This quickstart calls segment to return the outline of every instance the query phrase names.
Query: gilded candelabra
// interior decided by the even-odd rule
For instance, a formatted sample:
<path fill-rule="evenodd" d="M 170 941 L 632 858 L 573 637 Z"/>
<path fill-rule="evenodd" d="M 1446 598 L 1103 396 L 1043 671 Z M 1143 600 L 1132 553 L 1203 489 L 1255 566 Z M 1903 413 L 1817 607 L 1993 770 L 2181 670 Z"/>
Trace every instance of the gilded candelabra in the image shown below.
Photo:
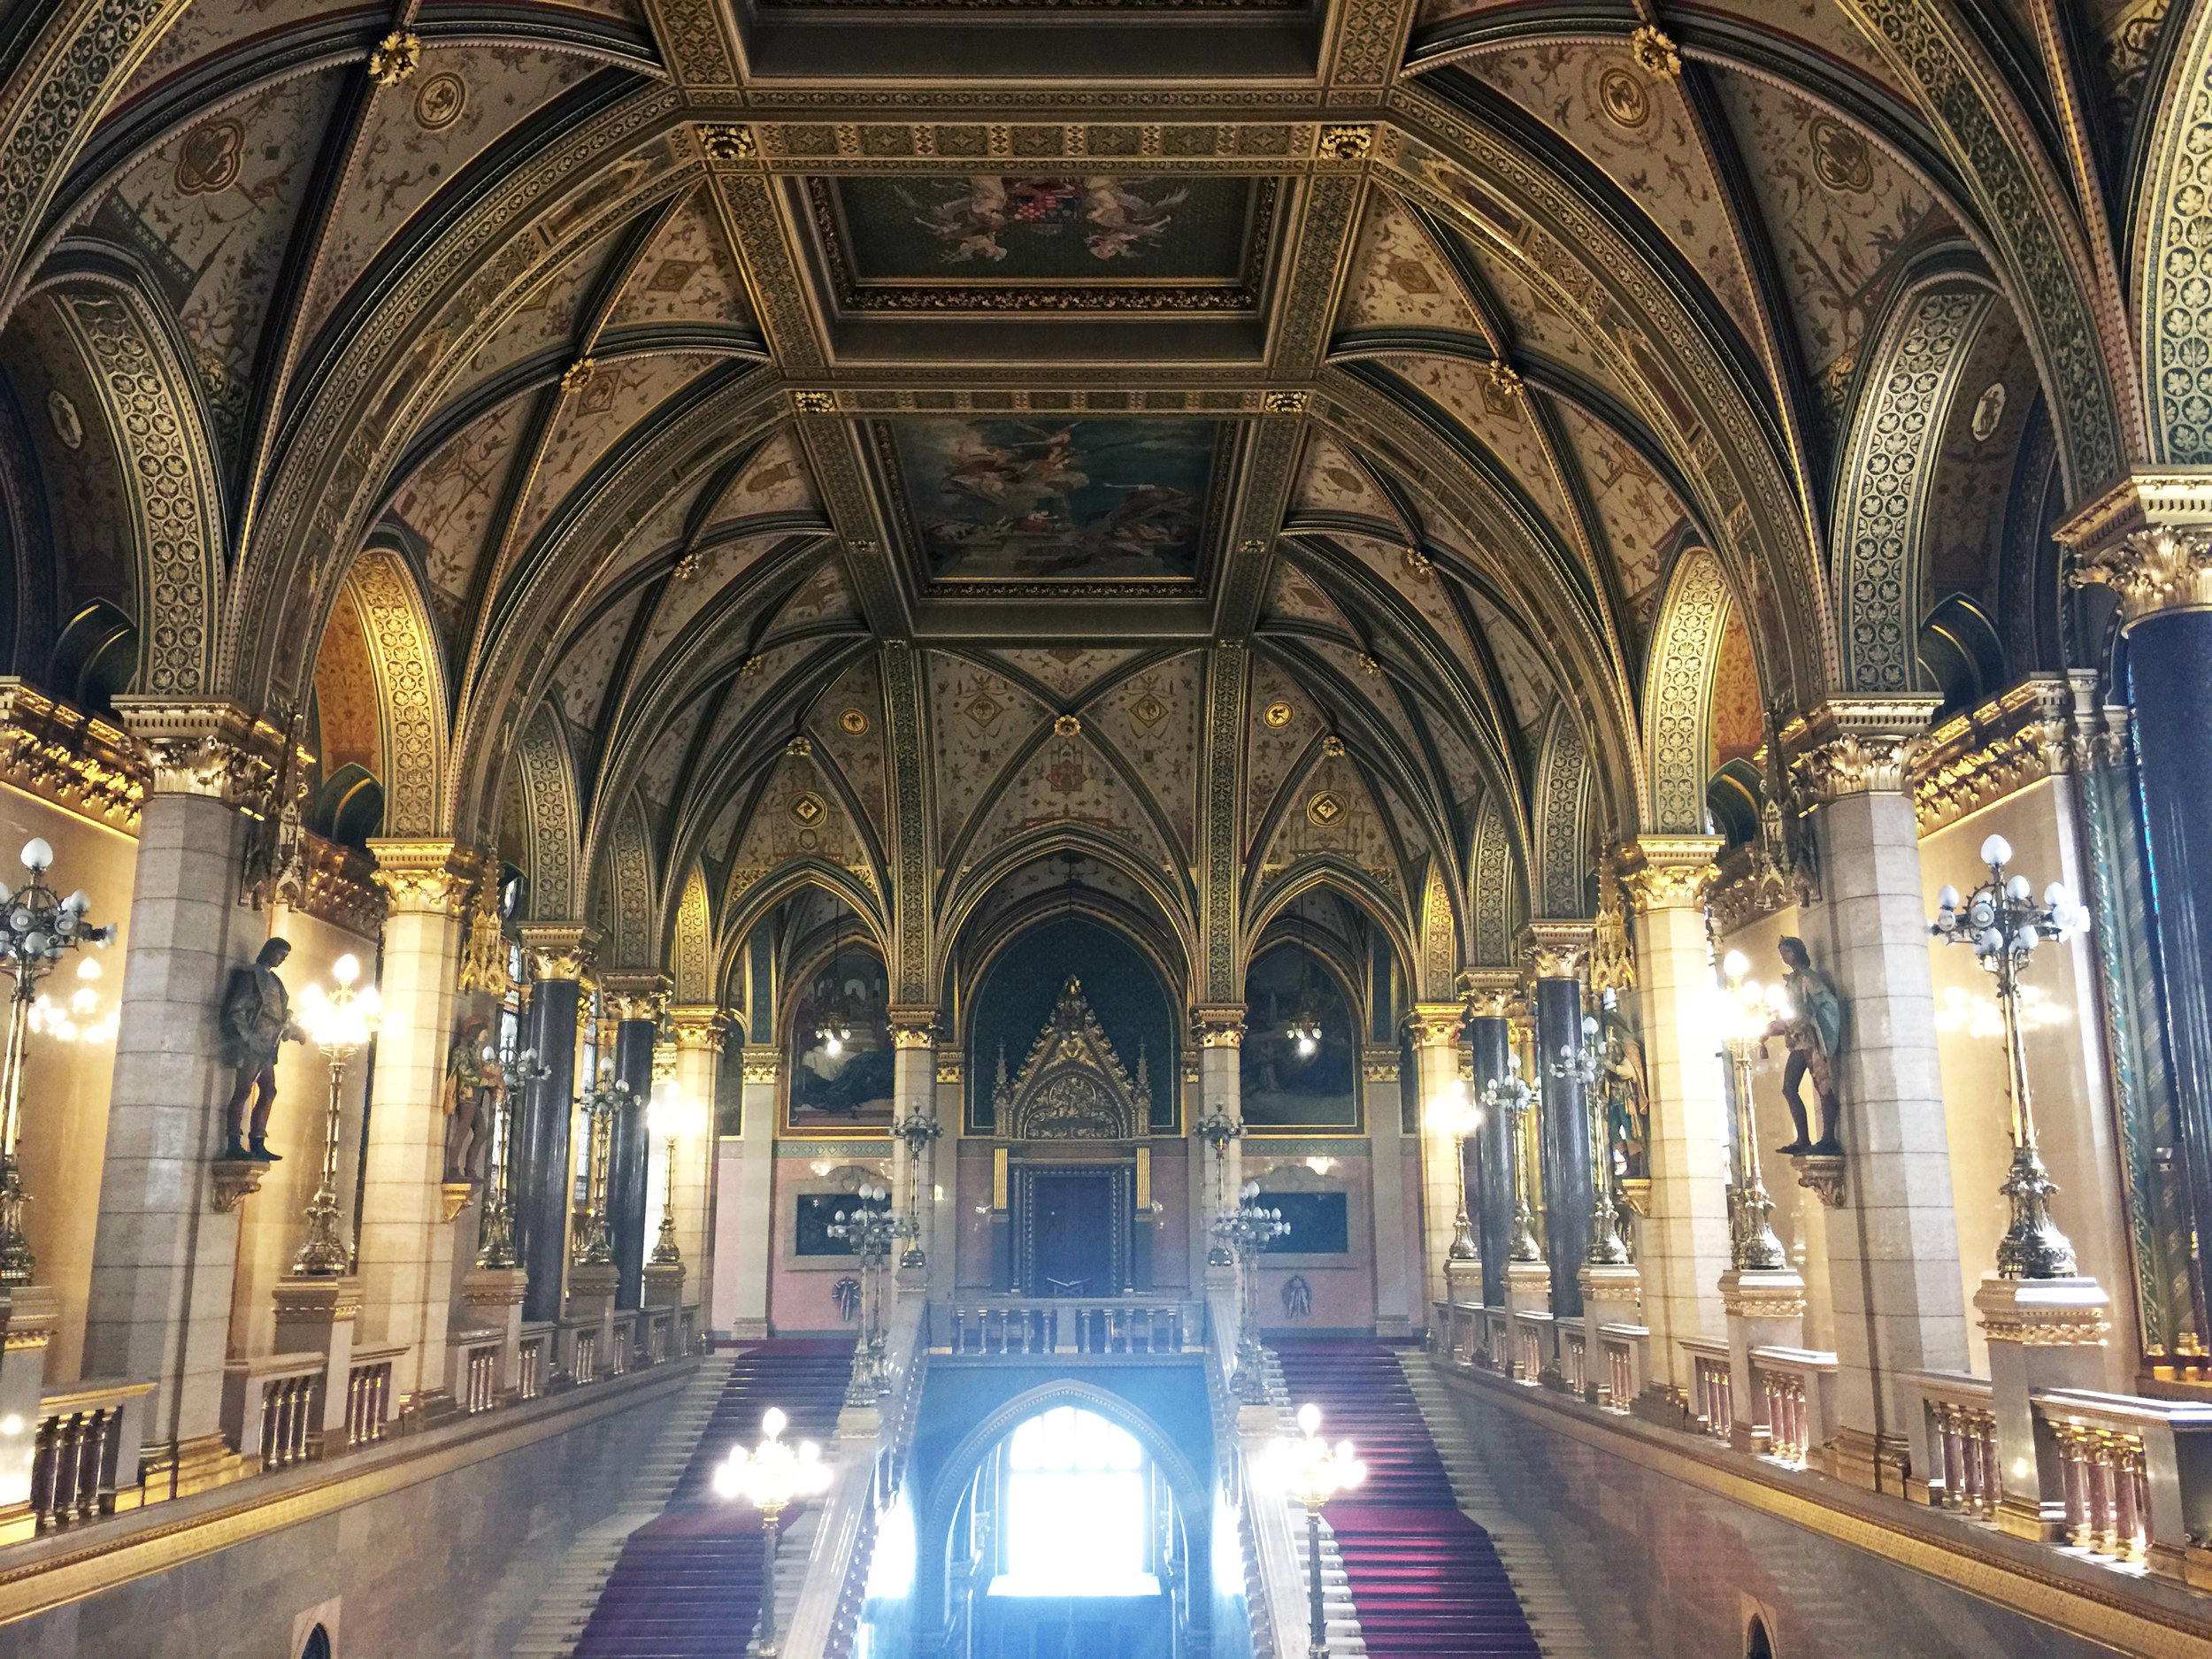
<path fill-rule="evenodd" d="M 1533 1204 L 1532 1201 L 1526 1128 L 1538 1098 L 1538 1091 L 1522 1078 L 1518 1054 L 1508 1050 L 1506 1075 L 1490 1079 L 1484 1087 L 1483 1102 L 1489 1110 L 1504 1113 L 1513 1147 L 1514 1212 L 1508 1254 L 1510 1262 L 1534 1263 L 1544 1260 L 1544 1253 L 1535 1236 Z"/>
<path fill-rule="evenodd" d="M 906 1148 L 906 1188 L 904 1228 L 908 1241 L 898 1263 L 902 1269 L 921 1269 L 926 1266 L 926 1255 L 919 1243 L 922 1233 L 920 1202 L 922 1156 L 942 1134 L 942 1126 L 931 1116 L 926 1115 L 918 1105 L 911 1105 L 906 1117 L 896 1125 L 894 1133 Z"/>
<path fill-rule="evenodd" d="M 517 1251 L 518 1228 L 514 1193 L 513 1153 L 515 1104 L 518 1092 L 534 1087 L 553 1076 L 554 1068 L 541 1059 L 534 1047 L 522 1049 L 504 1070 L 505 1083 L 495 1123 L 495 1143 L 490 1173 L 492 1187 L 481 1214 L 477 1265 L 488 1269 L 511 1269 L 519 1264 Z"/>
<path fill-rule="evenodd" d="M 39 982 L 71 951 L 85 942 L 105 947 L 115 936 L 114 926 L 89 926 L 85 920 L 91 901 L 81 889 L 60 898 L 44 879 L 54 857 L 49 842 L 35 837 L 24 845 L 20 856 L 30 879 L 12 894 L 0 885 L 0 961 L 13 976 L 6 1046 L 0 1061 L 0 1287 L 31 1285 L 36 1266 L 22 1227 L 23 1211 L 29 1200 L 21 1187 L 19 1149 L 22 1122 L 27 1035 Z"/>
<path fill-rule="evenodd" d="M 299 1018 L 311 1041 L 324 1051 L 328 1067 L 328 1088 L 320 1180 L 305 1205 L 305 1234 L 291 1266 L 295 1277 L 336 1277 L 352 1271 L 353 1250 L 342 1225 L 337 1184 L 342 1121 L 342 1094 L 346 1070 L 353 1057 L 371 1041 L 380 1024 L 380 995 L 374 984 L 356 992 L 354 983 L 360 972 L 357 959 L 349 953 L 339 957 L 330 969 L 334 988 L 327 993 L 313 983 L 303 989 L 299 1001 Z"/>
<path fill-rule="evenodd" d="M 1766 1058 L 1765 1034 L 1775 1013 L 1770 992 L 1756 981 L 1746 979 L 1748 963 L 1740 952 L 1731 950 L 1722 963 L 1727 986 L 1723 999 L 1723 1043 L 1732 1063 L 1734 1141 L 1730 1202 L 1732 1266 L 1740 1271 L 1778 1271 L 1788 1266 L 1787 1253 L 1771 1227 L 1772 1201 L 1763 1185 L 1752 1084 L 1752 1066 Z"/>
<path fill-rule="evenodd" d="M 860 1187 L 854 1195 L 857 1202 L 850 1210 L 838 1210 L 826 1231 L 830 1237 L 848 1241 L 860 1258 L 864 1317 L 845 1403 L 864 1406 L 874 1404 L 886 1382 L 881 1281 L 883 1267 L 896 1240 L 905 1236 L 905 1225 L 888 1208 L 891 1194 L 887 1187 L 870 1184 Z"/>
<path fill-rule="evenodd" d="M 704 1114 L 701 1107 L 683 1095 L 678 1084 L 672 1079 L 655 1083 L 650 1098 L 649 1125 L 651 1133 L 663 1136 L 666 1144 L 665 1182 L 663 1211 L 656 1243 L 648 1260 L 656 1266 L 680 1266 L 682 1260 L 676 1235 L 675 1215 L 679 1139 L 703 1128 Z"/>
<path fill-rule="evenodd" d="M 1481 1109 L 1470 1098 L 1464 1080 L 1455 1078 L 1448 1093 L 1432 1104 L 1427 1113 L 1432 1130 L 1450 1139 L 1456 1186 L 1456 1208 L 1452 1238 L 1447 1257 L 1456 1262 L 1479 1260 L 1479 1252 L 1468 1208 L 1465 1173 L 1465 1139 L 1481 1124 Z"/>
<path fill-rule="evenodd" d="M 1580 1041 L 1562 1042 L 1559 1056 L 1549 1067 L 1552 1075 L 1579 1085 L 1588 1127 L 1592 1187 L 1591 1239 L 1584 1261 L 1593 1266 L 1626 1266 L 1632 1256 L 1619 1231 L 1609 1113 L 1598 1086 L 1603 1075 L 1601 1056 L 1592 1045 L 1601 1028 L 1595 1018 L 1586 1014 L 1580 1023 Z"/>
<path fill-rule="evenodd" d="M 1267 1397 L 1264 1376 L 1265 1351 L 1258 1337 L 1259 1258 L 1273 1240 L 1287 1235 L 1291 1229 L 1279 1210 L 1260 1205 L 1257 1182 L 1245 1183 L 1238 1209 L 1215 1217 L 1210 1228 L 1225 1257 L 1238 1264 L 1240 1309 L 1237 1365 L 1232 1386 L 1243 1403 L 1264 1403 Z"/>
<path fill-rule="evenodd" d="M 772 1407 L 762 1417 L 763 1441 L 749 1452 L 741 1445 L 733 1447 L 727 1460 L 715 1470 L 713 1483 L 717 1494 L 726 1499 L 742 1497 L 758 1507 L 763 1523 L 763 1571 L 758 1635 L 753 1650 L 763 1659 L 772 1659 L 777 1651 L 775 1571 L 782 1511 L 793 1502 L 826 1491 L 833 1477 L 833 1467 L 821 1460 L 818 1445 L 804 1440 L 794 1448 L 780 1439 L 789 1420 L 781 1409 Z"/>
<path fill-rule="evenodd" d="M 1194 1133 L 1208 1146 L 1209 1214 L 1211 1217 L 1214 1238 L 1209 1250 L 1209 1266 L 1230 1265 L 1233 1258 L 1219 1229 L 1219 1220 L 1227 1213 L 1223 1189 L 1223 1174 L 1227 1144 L 1245 1135 L 1243 1125 L 1217 1108 L 1194 1125 Z"/>
<path fill-rule="evenodd" d="M 611 1061 L 602 1061 L 596 1086 L 578 1094 L 577 1108 L 587 1118 L 588 1138 L 586 1221 L 577 1239 L 572 1259 L 574 1265 L 611 1265 L 615 1261 L 606 1213 L 608 1171 L 613 1123 L 618 1112 L 633 1102 L 634 1092 L 626 1080 L 615 1077 Z"/>
<path fill-rule="evenodd" d="M 1301 1434 L 1297 1439 L 1279 1436 L 1270 1442 L 1260 1471 L 1263 1483 L 1279 1490 L 1305 1509 L 1309 1547 L 1308 1579 L 1310 1624 L 1308 1659 L 1325 1659 L 1327 1653 L 1324 1585 L 1321 1566 L 1319 1521 L 1323 1507 L 1337 1493 L 1359 1486 L 1367 1472 L 1348 1439 L 1332 1448 L 1317 1435 L 1322 1415 L 1318 1406 L 1309 1402 L 1296 1414 Z"/>
<path fill-rule="evenodd" d="M 2019 1023 L 2020 972 L 2043 939 L 2064 942 L 2090 926 L 2090 915 L 2061 882 L 2049 885 L 2039 904 L 2027 877 L 2004 874 L 2013 849 L 2001 835 L 1991 835 L 1979 849 L 1989 877 L 1963 899 L 1951 885 L 1941 888 L 1930 931 L 1942 943 L 1969 945 L 1984 969 L 1995 978 L 2007 1054 L 2013 1160 L 2000 1190 L 2008 1201 L 2011 1222 L 1998 1248 L 1998 1271 L 2001 1278 L 2038 1279 L 2072 1277 L 2077 1271 L 2075 1251 L 2048 1215 L 2048 1197 L 2057 1190 L 2040 1158 Z"/>

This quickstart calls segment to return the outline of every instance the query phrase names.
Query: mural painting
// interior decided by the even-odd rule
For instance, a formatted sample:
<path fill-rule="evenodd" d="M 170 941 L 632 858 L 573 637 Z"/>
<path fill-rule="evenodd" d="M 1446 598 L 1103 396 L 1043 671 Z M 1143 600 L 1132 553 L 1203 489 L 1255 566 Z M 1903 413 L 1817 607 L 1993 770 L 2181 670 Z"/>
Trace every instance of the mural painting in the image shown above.
<path fill-rule="evenodd" d="M 888 984 L 881 959 L 863 949 L 844 949 L 816 967 L 797 1000 L 791 1031 L 791 1063 L 787 1127 L 794 1133 L 883 1132 L 893 1121 L 894 1052 L 888 1020 Z"/>
<path fill-rule="evenodd" d="M 1201 420 L 897 420 L 879 427 L 879 449 L 928 579 L 947 583 L 1015 578 L 1187 582 L 1195 579 L 1212 512 L 1213 487 L 1230 434 L 1224 422 Z"/>
<path fill-rule="evenodd" d="M 1240 1093 L 1242 1116 L 1247 1127 L 1256 1130 L 1357 1126 L 1357 1028 L 1349 1006 L 1333 975 L 1310 952 L 1286 944 L 1260 956 L 1247 973 L 1246 1033 L 1241 1049 Z"/>

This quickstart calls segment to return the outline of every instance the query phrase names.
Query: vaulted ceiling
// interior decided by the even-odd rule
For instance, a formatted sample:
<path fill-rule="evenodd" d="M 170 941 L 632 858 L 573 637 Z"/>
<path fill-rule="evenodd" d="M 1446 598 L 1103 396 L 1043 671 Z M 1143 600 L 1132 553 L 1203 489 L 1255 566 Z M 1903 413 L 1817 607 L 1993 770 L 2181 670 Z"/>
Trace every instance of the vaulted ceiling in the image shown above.
<path fill-rule="evenodd" d="M 311 714 L 325 772 L 373 774 L 385 831 L 494 843 L 529 873 L 538 916 L 596 916 L 626 960 L 661 962 L 687 904 L 719 963 L 792 872 L 841 892 L 907 956 L 902 990 L 922 995 L 964 919 L 1071 848 L 1200 962 L 1224 889 L 1240 938 L 1312 879 L 1358 895 L 1416 972 L 1500 958 L 1516 918 L 1582 910 L 1596 847 L 1641 829 L 1701 829 L 1708 775 L 1760 746 L 1767 720 L 1839 688 L 1978 694 L 2062 657 L 2050 520 L 2143 447 L 2119 270 L 2162 5 L 2141 0 L 1574 5 L 1566 0 L 1109 0 L 1073 5 L 683 0 L 357 6 L 232 0 L 138 11 L 76 152 L 27 215 L 0 357 L 16 668 L 88 702 L 128 686 Z"/>

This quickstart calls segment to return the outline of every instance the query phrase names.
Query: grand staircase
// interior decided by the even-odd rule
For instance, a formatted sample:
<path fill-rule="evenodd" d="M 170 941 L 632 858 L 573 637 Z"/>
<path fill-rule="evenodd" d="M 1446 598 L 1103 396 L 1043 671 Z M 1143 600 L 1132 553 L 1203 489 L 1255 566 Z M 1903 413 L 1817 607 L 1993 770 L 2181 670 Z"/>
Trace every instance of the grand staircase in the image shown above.
<path fill-rule="evenodd" d="M 1323 1411 L 1322 1432 L 1330 1439 L 1350 1437 L 1368 1470 L 1367 1480 L 1348 1499 L 1333 1502 L 1325 1511 L 1344 1563 L 1367 1651 L 1377 1659 L 1540 1659 L 1543 1650 L 1486 1531 L 1463 1513 L 1453 1485 L 1394 1351 L 1378 1343 L 1286 1340 L 1279 1349 L 1284 1379 L 1294 1405 L 1314 1402 Z"/>
<path fill-rule="evenodd" d="M 750 1504 L 716 1497 L 710 1474 L 734 1444 L 757 1442 L 762 1415 L 772 1406 L 782 1408 L 791 1420 L 783 1438 L 793 1443 L 810 1439 L 829 1446 L 851 1369 L 852 1343 L 834 1340 L 774 1340 L 741 1348 L 694 1449 L 661 1514 L 629 1533 L 571 1651 L 577 1659 L 731 1659 L 743 1655 L 757 1619 L 762 1592 L 762 1528 L 760 1514 Z M 804 1551 L 787 1540 L 780 1553 L 784 1570 L 798 1569 Z M 799 1521 L 811 1529 L 812 1506 L 785 1513 L 785 1532 Z"/>

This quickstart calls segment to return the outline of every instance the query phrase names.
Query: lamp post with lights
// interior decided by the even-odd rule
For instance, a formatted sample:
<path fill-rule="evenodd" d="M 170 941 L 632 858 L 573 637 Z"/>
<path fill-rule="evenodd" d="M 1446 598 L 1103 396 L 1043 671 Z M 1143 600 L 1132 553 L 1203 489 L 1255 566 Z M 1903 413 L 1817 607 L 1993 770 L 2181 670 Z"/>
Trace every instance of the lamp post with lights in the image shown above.
<path fill-rule="evenodd" d="M 1209 1209 L 1213 1240 L 1209 1248 L 1208 1266 L 1230 1265 L 1234 1259 L 1218 1224 L 1228 1212 L 1224 1201 L 1223 1177 L 1227 1146 L 1231 1141 L 1242 1139 L 1246 1132 L 1242 1125 L 1217 1107 L 1194 1125 L 1193 1133 L 1209 1148 Z"/>
<path fill-rule="evenodd" d="M 1455 1079 L 1450 1090 L 1431 1105 L 1428 1115 L 1432 1131 L 1451 1140 L 1456 1183 L 1456 1207 L 1448 1260 L 1469 1263 L 1479 1259 L 1479 1252 L 1468 1210 L 1465 1174 L 1465 1140 L 1480 1126 L 1483 1110 L 1469 1097 L 1464 1079 Z"/>
<path fill-rule="evenodd" d="M 1593 1043 L 1600 1033 L 1599 1021 L 1587 1013 L 1581 1018 L 1578 1042 L 1562 1042 L 1558 1059 L 1549 1068 L 1553 1075 L 1578 1082 L 1588 1120 L 1592 1171 L 1591 1239 L 1584 1261 L 1587 1266 L 1618 1267 L 1629 1265 L 1632 1256 L 1619 1230 L 1609 1112 L 1603 1092 L 1597 1087 L 1604 1073 L 1601 1056 Z"/>
<path fill-rule="evenodd" d="M 648 1261 L 657 1267 L 681 1267 L 682 1259 L 676 1236 L 675 1210 L 679 1139 L 697 1133 L 703 1126 L 704 1114 L 699 1104 L 687 1098 L 672 1078 L 654 1083 L 649 1103 L 649 1127 L 651 1133 L 664 1137 L 666 1144 L 665 1183 L 663 1211 L 656 1243 Z"/>
<path fill-rule="evenodd" d="M 305 1234 L 291 1266 L 295 1278 L 341 1277 L 352 1270 L 352 1250 L 342 1226 L 337 1192 L 339 1153 L 342 1125 L 342 1094 L 346 1070 L 354 1056 L 373 1038 L 381 1020 L 380 995 L 373 984 L 354 990 L 360 970 L 357 957 L 347 953 L 332 964 L 333 989 L 326 993 L 316 983 L 302 989 L 297 1013 L 310 1041 L 325 1053 L 329 1074 L 321 1172 L 319 1186 L 305 1204 Z"/>
<path fill-rule="evenodd" d="M 1766 1032 L 1775 1014 L 1770 991 L 1747 977 L 1748 962 L 1740 952 L 1731 950 L 1722 963 L 1726 987 L 1720 998 L 1723 1042 L 1732 1065 L 1733 1090 L 1734 1155 L 1730 1205 L 1732 1267 L 1740 1271 L 1774 1271 L 1788 1267 L 1787 1253 L 1771 1227 L 1772 1202 L 1763 1185 L 1751 1082 L 1752 1064 L 1766 1058 Z"/>
<path fill-rule="evenodd" d="M 2048 1215 L 2048 1198 L 2057 1188 L 2041 1161 L 2020 1031 L 2021 970 L 2044 939 L 2063 943 L 2090 926 L 2089 914 L 2062 883 L 2051 883 L 2038 902 L 2026 876 L 2005 874 L 2013 849 L 2002 835 L 1991 835 L 1979 850 L 1989 877 L 1963 899 L 1954 886 L 1941 887 L 1929 931 L 1941 943 L 1967 945 L 1995 981 L 2007 1056 L 2013 1158 L 2001 1190 L 2010 1204 L 2010 1224 L 1997 1249 L 2000 1278 L 2040 1279 L 2071 1278 L 2076 1272 L 2075 1251 Z"/>
<path fill-rule="evenodd" d="M 1307 1520 L 1310 1622 L 1308 1659 L 1323 1659 L 1327 1653 L 1324 1587 L 1321 1569 L 1319 1525 L 1322 1509 L 1335 1494 L 1358 1486 L 1367 1472 L 1348 1439 L 1331 1447 L 1318 1435 L 1321 1410 L 1310 1402 L 1299 1409 L 1297 1419 L 1302 1433 L 1298 1438 L 1278 1437 L 1269 1445 L 1263 1478 L 1305 1508 Z"/>
<path fill-rule="evenodd" d="M 926 1266 L 926 1255 L 919 1242 L 922 1232 L 920 1201 L 922 1157 L 942 1134 L 942 1126 L 917 1104 L 910 1105 L 907 1116 L 895 1125 L 893 1133 L 906 1148 L 906 1189 L 903 1230 L 907 1241 L 899 1261 L 901 1270 L 920 1270 Z"/>
<path fill-rule="evenodd" d="M 873 1406 L 882 1391 L 885 1366 L 881 1272 L 895 1241 L 904 1234 L 904 1224 L 887 1208 L 892 1195 L 888 1187 L 865 1183 L 856 1191 L 854 1209 L 837 1211 L 826 1230 L 828 1236 L 849 1242 L 861 1261 L 864 1319 L 846 1398 L 848 1405 Z"/>
<path fill-rule="evenodd" d="M 606 1217 L 607 1172 L 612 1125 L 619 1112 L 632 1101 L 634 1092 L 626 1079 L 615 1077 L 612 1061 L 602 1061 L 595 1087 L 580 1093 L 576 1105 L 586 1118 L 589 1138 L 587 1188 L 587 1217 L 575 1245 L 573 1263 L 580 1266 L 612 1266 L 614 1255 Z"/>
<path fill-rule="evenodd" d="M 114 926 L 90 926 L 86 920 L 91 900 L 81 889 L 60 897 L 44 878 L 53 861 L 52 847 L 42 838 L 32 838 L 19 854 L 29 879 L 12 894 L 0 885 L 0 965 L 13 977 L 4 1052 L 0 1054 L 0 1286 L 26 1286 L 32 1284 L 36 1264 L 22 1228 L 23 1210 L 29 1199 L 21 1187 L 19 1153 L 22 1123 L 27 1040 L 39 984 L 68 953 L 87 942 L 104 947 L 115 938 Z"/>
<path fill-rule="evenodd" d="M 495 1126 L 496 1139 L 490 1174 L 492 1187 L 483 1208 L 476 1264 L 484 1268 L 507 1270 L 518 1267 L 518 1227 L 514 1192 L 513 1154 L 515 1102 L 518 1095 L 550 1078 L 554 1070 L 533 1047 L 522 1049 L 507 1067 Z"/>
<path fill-rule="evenodd" d="M 777 1652 L 775 1571 L 782 1511 L 795 1502 L 826 1492 L 833 1478 L 833 1467 L 821 1460 L 819 1447 L 813 1441 L 803 1441 L 795 1448 L 780 1439 L 789 1420 L 781 1409 L 771 1407 L 762 1417 L 763 1440 L 751 1450 L 733 1445 L 727 1459 L 715 1469 L 712 1483 L 718 1497 L 751 1501 L 762 1514 L 763 1555 L 761 1607 L 756 1650 L 762 1659 L 772 1659 Z"/>
<path fill-rule="evenodd" d="M 1237 1210 L 1216 1216 L 1211 1226 L 1215 1236 L 1238 1266 L 1240 1310 L 1237 1365 L 1232 1385 L 1242 1403 L 1263 1403 L 1267 1396 L 1264 1375 L 1265 1351 L 1258 1338 L 1258 1259 L 1273 1240 L 1287 1235 L 1291 1229 L 1279 1210 L 1260 1205 L 1257 1182 L 1248 1182 L 1242 1187 Z"/>
<path fill-rule="evenodd" d="M 1486 1109 L 1504 1113 L 1513 1149 L 1514 1210 L 1508 1260 L 1517 1263 L 1538 1263 L 1545 1258 L 1535 1234 L 1525 1128 L 1537 1102 L 1537 1091 L 1521 1077 L 1519 1054 L 1508 1050 L 1506 1074 L 1487 1080 L 1482 1099 Z"/>

